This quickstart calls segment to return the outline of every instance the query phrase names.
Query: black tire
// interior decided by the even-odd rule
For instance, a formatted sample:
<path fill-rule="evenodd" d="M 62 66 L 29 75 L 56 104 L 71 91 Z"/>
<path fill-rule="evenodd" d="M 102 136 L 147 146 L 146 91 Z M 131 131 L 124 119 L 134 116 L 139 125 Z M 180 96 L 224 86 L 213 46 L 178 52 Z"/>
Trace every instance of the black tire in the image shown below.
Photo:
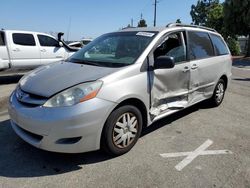
<path fill-rule="evenodd" d="M 113 111 L 109 116 L 105 124 L 102 134 L 101 144 L 101 148 L 108 153 L 114 156 L 122 155 L 123 154 L 127 152 L 135 145 L 137 141 L 140 136 L 142 128 L 142 116 L 140 110 L 134 106 L 130 105 L 126 105 L 118 108 Z M 123 129 L 123 127 L 126 123 L 126 119 L 128 123 L 129 122 Z M 123 141 L 119 144 L 118 144 L 121 140 Z M 125 115 L 125 120 L 124 118 Z M 134 120 L 133 122 L 131 121 Z M 131 126 L 128 125 L 130 124 Z"/>
<path fill-rule="evenodd" d="M 222 79 L 220 79 L 216 85 L 214 91 L 213 95 L 209 100 L 210 104 L 214 107 L 215 107 L 219 106 L 222 102 L 223 101 L 226 89 L 226 85 L 224 80 Z M 221 89 L 223 89 L 223 93 L 222 91 Z M 219 91 L 220 95 L 218 93 Z"/>

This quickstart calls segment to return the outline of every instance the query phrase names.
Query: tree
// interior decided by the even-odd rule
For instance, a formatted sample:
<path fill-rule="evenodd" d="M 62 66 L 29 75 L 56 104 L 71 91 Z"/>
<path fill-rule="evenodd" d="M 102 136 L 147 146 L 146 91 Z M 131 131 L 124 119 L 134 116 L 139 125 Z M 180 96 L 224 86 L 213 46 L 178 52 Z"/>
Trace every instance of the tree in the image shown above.
<path fill-rule="evenodd" d="M 227 29 L 231 35 L 241 35 L 248 36 L 248 45 L 247 52 L 246 56 L 250 57 L 250 0 L 225 0 L 224 7 L 224 18 L 226 31 Z"/>
<path fill-rule="evenodd" d="M 215 4 L 211 6 L 210 7 L 207 14 L 207 19 L 206 26 L 212 28 L 213 28 L 221 34 L 222 34 L 228 45 L 232 54 L 235 55 L 239 55 L 240 53 L 240 47 L 239 42 L 238 42 L 236 37 L 231 35 L 231 37 L 224 25 L 224 8 L 223 4 Z"/>
<path fill-rule="evenodd" d="M 224 19 L 224 3 L 219 3 L 219 1 L 211 1 L 213 0 L 208 1 L 202 0 L 198 0 L 197 5 L 192 5 L 190 14 L 191 14 L 193 20 L 193 24 L 200 25 L 208 27 L 213 28 L 221 34 L 222 34 L 228 45 L 232 54 L 235 55 L 239 55 L 240 49 L 239 43 L 235 34 L 230 33 L 226 27 L 225 28 Z"/>
<path fill-rule="evenodd" d="M 225 39 L 226 37 L 227 39 L 228 35 L 225 29 L 224 24 L 224 18 L 223 5 L 221 4 L 215 4 L 210 7 L 210 8 L 207 12 L 207 20 L 205 25 L 208 27 L 213 28 L 221 34 L 222 34 Z"/>
<path fill-rule="evenodd" d="M 212 6 L 218 4 L 219 4 L 219 0 L 198 0 L 196 5 L 192 5 L 191 8 L 190 14 L 192 18 L 192 24 L 198 25 L 205 26 L 207 22 L 208 12 L 211 7 Z"/>
<path fill-rule="evenodd" d="M 146 20 L 145 19 L 141 19 L 138 23 L 138 27 L 147 27 Z"/>
<path fill-rule="evenodd" d="M 176 23 L 182 23 L 180 19 L 178 19 L 177 18 Z"/>

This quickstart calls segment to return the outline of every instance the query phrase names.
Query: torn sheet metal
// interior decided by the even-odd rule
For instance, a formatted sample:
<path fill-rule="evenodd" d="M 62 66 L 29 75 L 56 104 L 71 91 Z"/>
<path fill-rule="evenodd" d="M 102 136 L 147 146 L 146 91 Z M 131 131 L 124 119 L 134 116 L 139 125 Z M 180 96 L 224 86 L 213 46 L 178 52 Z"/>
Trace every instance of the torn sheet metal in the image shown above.
<path fill-rule="evenodd" d="M 188 97 L 186 94 L 185 96 L 179 97 L 178 96 L 178 100 L 176 97 L 172 97 L 164 99 L 159 100 L 158 103 L 153 104 L 156 106 L 152 106 L 150 110 L 150 114 L 154 116 L 157 116 L 168 111 L 173 110 L 181 109 L 185 108 L 188 104 Z"/>

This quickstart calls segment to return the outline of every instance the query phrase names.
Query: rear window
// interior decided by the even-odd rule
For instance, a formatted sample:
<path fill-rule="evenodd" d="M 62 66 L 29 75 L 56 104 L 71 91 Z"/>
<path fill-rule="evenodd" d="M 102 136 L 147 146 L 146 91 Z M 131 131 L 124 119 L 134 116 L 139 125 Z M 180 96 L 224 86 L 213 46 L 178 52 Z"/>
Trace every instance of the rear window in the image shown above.
<path fill-rule="evenodd" d="M 58 42 L 58 41 L 51 37 L 43 35 L 38 35 L 39 42 L 41 46 L 46 46 L 57 47 L 59 43 Z"/>
<path fill-rule="evenodd" d="M 210 36 L 214 46 L 216 55 L 224 55 L 229 54 L 229 52 L 227 48 L 225 43 L 224 42 L 221 37 L 217 36 L 218 35 L 211 34 Z"/>
<path fill-rule="evenodd" d="M 12 35 L 13 37 L 13 41 L 15 44 L 27 46 L 34 46 L 36 45 L 35 42 L 34 36 L 31 34 L 14 33 L 13 33 Z"/>
<path fill-rule="evenodd" d="M 206 58 L 213 56 L 214 56 L 214 52 L 213 47 L 210 40 L 208 33 L 202 32 L 195 32 L 191 31 L 190 33 L 189 31 L 189 49 L 190 59 L 192 60 Z"/>
<path fill-rule="evenodd" d="M 2 32 L 0 32 L 0 46 L 5 46 L 5 42 L 4 33 Z"/>

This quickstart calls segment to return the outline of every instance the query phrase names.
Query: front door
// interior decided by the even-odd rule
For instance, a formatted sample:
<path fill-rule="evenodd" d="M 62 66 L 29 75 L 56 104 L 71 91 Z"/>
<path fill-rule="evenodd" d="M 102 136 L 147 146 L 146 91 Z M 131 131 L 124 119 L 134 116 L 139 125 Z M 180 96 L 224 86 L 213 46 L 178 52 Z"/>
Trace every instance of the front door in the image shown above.
<path fill-rule="evenodd" d="M 151 64 L 160 56 L 170 56 L 174 58 L 175 62 L 175 66 L 170 69 L 159 69 L 150 71 L 149 73 L 151 89 L 151 101 L 150 114 L 153 119 L 158 116 L 162 114 L 184 108 L 188 105 L 188 98 L 190 75 L 190 63 L 186 61 L 186 41 L 185 32 L 176 32 L 164 36 L 158 44 L 156 48 L 149 57 L 149 63 Z"/>
<path fill-rule="evenodd" d="M 46 64 L 58 61 L 63 60 L 66 53 L 65 49 L 59 45 L 59 42 L 55 39 L 49 36 L 44 35 L 40 34 L 38 34 L 37 36 L 40 44 L 41 60 L 41 64 Z"/>

